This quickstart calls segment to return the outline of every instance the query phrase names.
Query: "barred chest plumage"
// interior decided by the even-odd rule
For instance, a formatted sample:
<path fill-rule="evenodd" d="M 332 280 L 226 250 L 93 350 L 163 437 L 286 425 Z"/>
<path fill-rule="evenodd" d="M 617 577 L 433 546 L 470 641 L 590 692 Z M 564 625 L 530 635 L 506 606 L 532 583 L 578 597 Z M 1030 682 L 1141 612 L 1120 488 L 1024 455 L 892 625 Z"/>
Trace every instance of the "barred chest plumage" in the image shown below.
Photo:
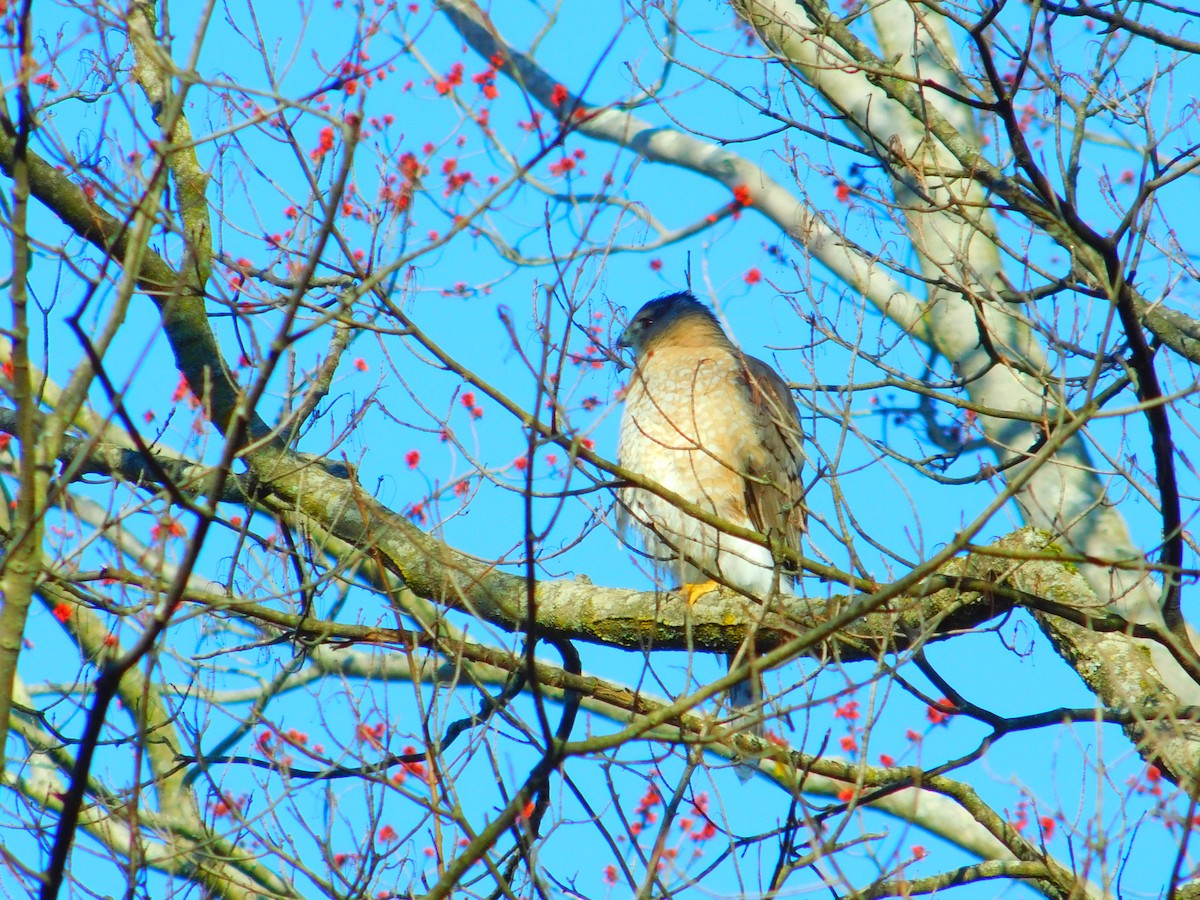
<path fill-rule="evenodd" d="M 747 403 L 740 362 L 732 350 L 717 347 L 698 355 L 693 347 L 660 347 L 641 358 L 627 390 L 618 448 L 619 463 L 675 492 L 687 500 L 737 526 L 753 528 L 745 501 L 745 475 L 754 455 L 755 423 L 744 413 Z M 648 490 L 628 486 L 619 491 L 621 529 L 634 528 L 648 553 L 680 583 L 706 580 L 710 572 L 755 595 L 766 595 L 774 580 L 774 568 L 768 549 L 722 533 Z"/>

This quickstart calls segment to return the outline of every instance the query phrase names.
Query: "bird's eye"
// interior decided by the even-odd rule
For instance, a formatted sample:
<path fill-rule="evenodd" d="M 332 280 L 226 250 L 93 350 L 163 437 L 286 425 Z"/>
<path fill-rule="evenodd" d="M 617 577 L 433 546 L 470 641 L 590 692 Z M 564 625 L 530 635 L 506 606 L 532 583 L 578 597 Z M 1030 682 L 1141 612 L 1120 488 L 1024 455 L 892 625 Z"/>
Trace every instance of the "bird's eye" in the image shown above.
<path fill-rule="evenodd" d="M 650 317 L 646 317 L 641 320 L 641 325 L 643 328 L 652 325 L 654 320 Z"/>

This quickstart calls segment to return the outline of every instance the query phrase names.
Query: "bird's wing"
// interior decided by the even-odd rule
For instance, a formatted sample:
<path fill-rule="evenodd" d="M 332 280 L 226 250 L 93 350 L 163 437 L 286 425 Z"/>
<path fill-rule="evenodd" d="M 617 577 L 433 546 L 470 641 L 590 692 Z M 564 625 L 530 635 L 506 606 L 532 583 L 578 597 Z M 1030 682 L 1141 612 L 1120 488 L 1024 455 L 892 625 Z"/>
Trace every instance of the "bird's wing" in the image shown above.
<path fill-rule="evenodd" d="M 764 533 L 778 532 L 790 549 L 800 550 L 800 534 L 805 530 L 807 512 L 804 502 L 804 488 L 801 473 L 803 462 L 803 434 L 799 419 L 799 410 L 785 382 L 767 363 L 740 353 L 741 373 L 751 410 L 750 418 L 756 437 L 743 461 L 746 507 L 755 528 Z"/>

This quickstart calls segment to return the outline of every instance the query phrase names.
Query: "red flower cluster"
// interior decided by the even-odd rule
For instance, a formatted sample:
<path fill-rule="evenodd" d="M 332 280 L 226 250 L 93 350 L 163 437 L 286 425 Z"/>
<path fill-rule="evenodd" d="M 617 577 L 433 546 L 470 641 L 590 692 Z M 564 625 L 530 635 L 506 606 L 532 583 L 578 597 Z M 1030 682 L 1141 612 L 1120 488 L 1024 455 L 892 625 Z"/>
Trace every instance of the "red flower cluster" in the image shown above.
<path fill-rule="evenodd" d="M 564 174 L 576 167 L 577 162 L 585 158 L 585 152 L 581 149 L 576 149 L 571 155 L 550 163 L 549 170 L 551 174 L 556 176 Z M 586 173 L 580 170 L 581 175 Z"/>
<path fill-rule="evenodd" d="M 443 95 L 448 94 L 453 88 L 462 85 L 464 65 L 460 62 L 455 62 L 443 80 L 440 80 L 435 83 L 435 89 L 439 95 Z"/>
<path fill-rule="evenodd" d="M 944 725 L 954 713 L 955 709 L 952 703 L 948 699 L 943 697 L 934 704 L 927 707 L 926 716 L 929 721 L 935 725 Z"/>
<path fill-rule="evenodd" d="M 245 806 L 248 801 L 248 795 L 243 794 L 235 798 L 229 795 L 223 795 L 221 799 L 211 805 L 211 811 L 215 818 L 219 818 L 230 815 L 235 811 L 241 811 Z"/>
<path fill-rule="evenodd" d="M 177 520 L 170 517 L 165 517 L 158 523 L 151 528 L 151 535 L 153 540 L 157 542 L 169 537 L 180 538 L 186 536 L 187 532 L 186 528 Z"/>
<path fill-rule="evenodd" d="M 200 401 L 192 392 L 185 376 L 181 372 L 179 381 L 172 395 L 171 399 L 173 404 L 178 404 L 186 399 L 189 407 L 194 410 L 200 406 Z"/>
<path fill-rule="evenodd" d="M 387 183 L 381 191 L 380 200 L 386 204 L 390 204 L 396 212 L 404 212 L 410 208 L 413 196 L 420 183 L 420 178 L 429 172 L 428 168 L 412 152 L 405 152 L 399 157 L 398 168 L 403 179 L 399 187 L 391 187 L 395 182 L 396 175 L 388 176 Z M 428 155 L 432 150 L 431 146 L 424 151 Z"/>
<path fill-rule="evenodd" d="M 427 770 L 425 764 L 419 760 L 409 762 L 401 762 L 399 768 L 391 777 L 392 783 L 398 786 L 403 784 L 409 774 L 422 780 L 427 780 Z M 416 754 L 416 747 L 407 744 L 403 749 L 403 754 L 407 756 Z"/>
<path fill-rule="evenodd" d="M 476 396 L 473 391 L 466 391 L 459 396 L 459 401 L 464 408 L 468 409 L 472 418 L 477 419 L 482 418 L 484 412 L 481 406 L 477 405 L 476 400 Z"/>
<path fill-rule="evenodd" d="M 386 733 L 386 727 L 382 721 L 373 726 L 360 723 L 356 726 L 355 733 L 356 738 L 360 741 L 368 744 L 377 749 L 381 749 L 383 745 L 383 739 Z"/>
<path fill-rule="evenodd" d="M 472 76 L 472 80 L 475 84 L 479 85 L 483 94 L 486 99 L 491 100 L 495 99 L 499 96 L 499 92 L 495 85 L 496 67 L 490 66 L 482 72 Z"/>
<path fill-rule="evenodd" d="M 321 130 L 319 137 L 319 142 L 317 147 L 309 153 L 313 162 L 320 162 L 328 153 L 332 151 L 334 144 L 334 131 L 332 127 L 327 126 Z"/>

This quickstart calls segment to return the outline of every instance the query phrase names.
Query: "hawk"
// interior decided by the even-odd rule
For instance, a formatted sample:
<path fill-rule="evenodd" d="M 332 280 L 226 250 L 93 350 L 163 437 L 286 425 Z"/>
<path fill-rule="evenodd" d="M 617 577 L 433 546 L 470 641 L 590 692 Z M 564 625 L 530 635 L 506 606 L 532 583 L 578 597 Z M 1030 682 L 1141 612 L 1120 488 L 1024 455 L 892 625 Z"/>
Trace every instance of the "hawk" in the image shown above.
<path fill-rule="evenodd" d="M 769 365 L 738 350 L 712 312 L 688 292 L 677 292 L 645 303 L 619 338 L 618 346 L 633 348 L 637 364 L 627 389 L 618 445 L 618 462 L 732 524 L 779 537 L 786 546 L 798 551 L 806 520 L 802 479 L 803 439 L 798 409 L 785 382 Z M 763 601 L 779 587 L 791 587 L 792 575 L 779 569 L 768 548 L 721 532 L 646 489 L 626 485 L 618 491 L 618 525 L 623 535 L 632 529 L 658 567 L 676 577 L 689 603 L 721 582 Z M 752 707 L 761 697 L 760 686 L 746 682 L 729 691 L 733 707 Z"/>

